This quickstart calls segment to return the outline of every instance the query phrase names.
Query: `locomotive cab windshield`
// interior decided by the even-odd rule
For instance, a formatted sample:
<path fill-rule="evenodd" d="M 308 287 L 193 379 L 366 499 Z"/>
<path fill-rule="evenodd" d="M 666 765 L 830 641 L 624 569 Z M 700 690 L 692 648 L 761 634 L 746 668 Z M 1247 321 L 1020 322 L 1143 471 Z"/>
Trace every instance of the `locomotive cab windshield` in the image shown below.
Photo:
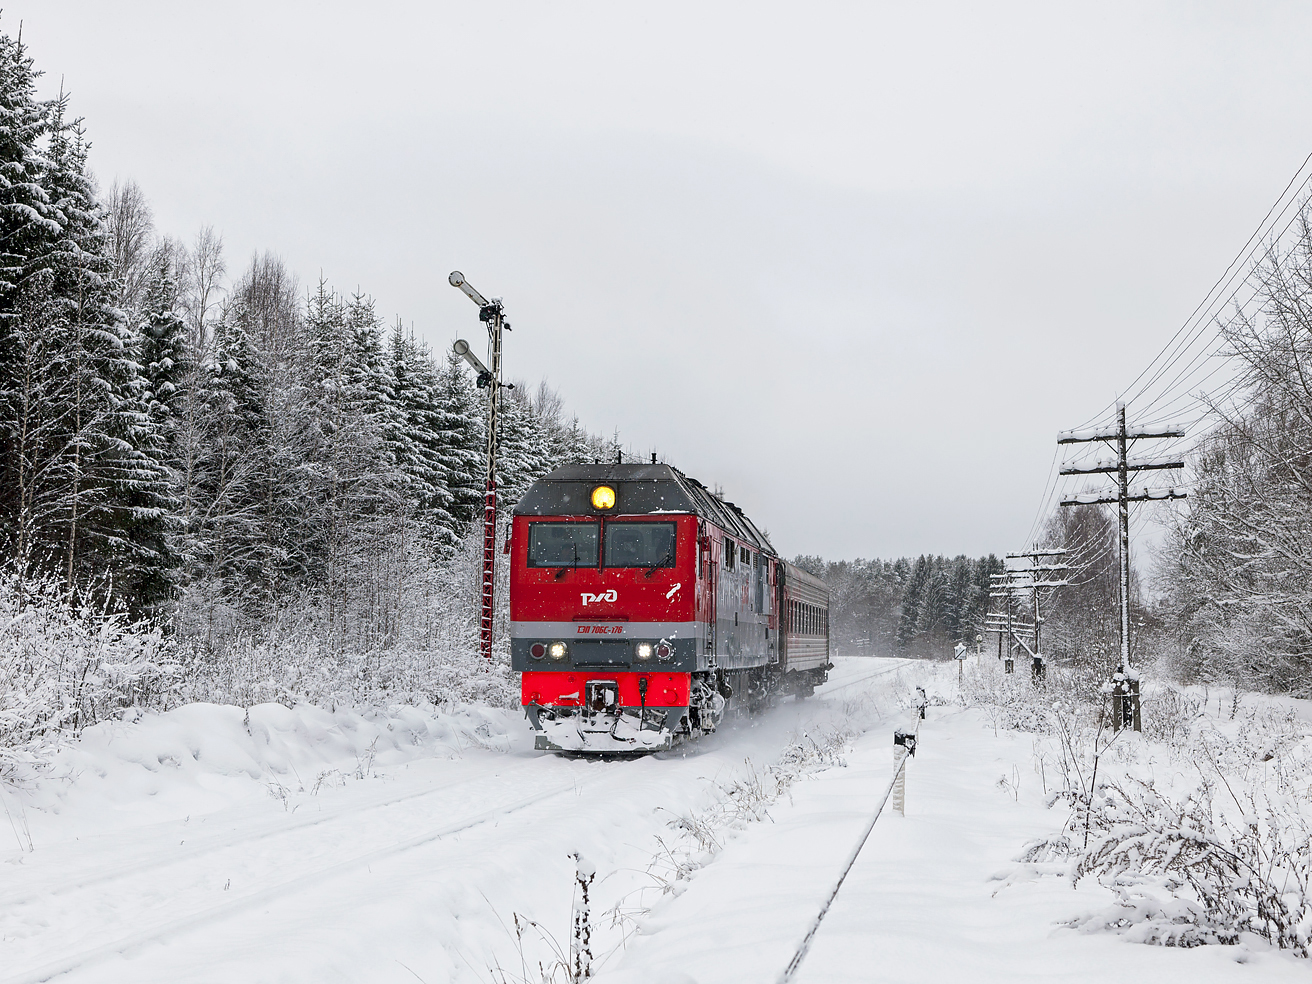
<path fill-rule="evenodd" d="M 605 523 L 605 567 L 627 567 L 656 568 L 673 566 L 675 557 L 676 528 L 674 523 L 658 522 L 612 522 Z"/>
<path fill-rule="evenodd" d="M 599 523 L 536 522 L 530 526 L 527 564 L 531 567 L 597 567 L 598 557 Z"/>

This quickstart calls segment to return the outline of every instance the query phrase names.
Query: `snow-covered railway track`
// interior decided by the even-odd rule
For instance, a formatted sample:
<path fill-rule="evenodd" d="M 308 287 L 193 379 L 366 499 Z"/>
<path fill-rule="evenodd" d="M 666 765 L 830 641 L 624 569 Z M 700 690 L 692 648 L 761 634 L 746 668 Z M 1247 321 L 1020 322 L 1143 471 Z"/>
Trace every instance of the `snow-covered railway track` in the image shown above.
<path fill-rule="evenodd" d="M 827 685 L 817 690 L 818 696 L 829 696 L 838 692 L 905 669 L 910 661 L 904 660 L 893 667 L 884 669 L 852 681 L 834 685 Z"/>
<path fill-rule="evenodd" d="M 43 898 L 62 895 L 122 879 L 130 878 L 234 849 L 243 849 L 262 841 L 295 834 L 322 825 L 356 820 L 367 814 L 425 798 L 456 793 L 477 782 L 484 781 L 485 777 L 472 776 L 461 780 L 389 797 L 373 802 L 320 812 L 303 818 L 289 820 L 279 817 L 277 822 L 257 831 L 241 831 L 193 839 L 190 846 L 179 845 L 178 849 L 161 856 L 153 845 L 149 855 L 136 857 L 117 864 L 81 874 L 75 879 L 56 885 L 43 884 L 38 888 L 26 888 L 0 896 L 0 912 Z M 532 769 L 537 764 L 531 760 L 510 771 L 514 774 Z"/>
<path fill-rule="evenodd" d="M 572 780 L 509 804 L 503 804 L 443 825 L 399 842 L 343 860 L 246 894 L 220 905 L 205 907 L 181 917 L 163 922 L 116 939 L 0 979 L 0 984 L 39 984 L 91 966 L 149 943 L 161 941 L 252 910 L 263 905 L 305 892 L 343 875 L 524 810 L 555 797 L 578 791 L 603 778 L 599 775 L 582 781 Z M 621 763 L 598 764 L 598 770 L 611 771 Z"/>

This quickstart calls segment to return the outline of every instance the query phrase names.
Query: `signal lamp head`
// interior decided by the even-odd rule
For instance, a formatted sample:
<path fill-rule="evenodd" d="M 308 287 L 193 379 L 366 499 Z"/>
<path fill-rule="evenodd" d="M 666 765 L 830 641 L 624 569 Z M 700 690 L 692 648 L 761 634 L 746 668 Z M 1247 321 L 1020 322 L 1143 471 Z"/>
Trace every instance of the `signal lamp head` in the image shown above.
<path fill-rule="evenodd" d="M 671 645 L 665 642 L 661 642 L 655 648 L 655 654 L 660 661 L 666 662 L 673 658 L 673 649 Z"/>
<path fill-rule="evenodd" d="M 551 658 L 557 660 L 564 659 L 568 652 L 568 646 L 562 641 L 557 641 L 550 644 L 548 651 Z"/>
<path fill-rule="evenodd" d="M 652 644 L 647 642 L 637 642 L 634 647 L 636 658 L 642 661 L 650 660 L 653 654 L 654 648 Z"/>
<path fill-rule="evenodd" d="M 542 659 L 546 654 L 546 646 L 540 643 L 536 643 L 531 646 L 530 651 L 532 658 L 537 659 Z"/>
<path fill-rule="evenodd" d="M 594 508 L 604 510 L 610 509 L 614 507 L 616 500 L 615 490 L 608 486 L 603 485 L 594 488 L 591 494 L 591 503 Z"/>

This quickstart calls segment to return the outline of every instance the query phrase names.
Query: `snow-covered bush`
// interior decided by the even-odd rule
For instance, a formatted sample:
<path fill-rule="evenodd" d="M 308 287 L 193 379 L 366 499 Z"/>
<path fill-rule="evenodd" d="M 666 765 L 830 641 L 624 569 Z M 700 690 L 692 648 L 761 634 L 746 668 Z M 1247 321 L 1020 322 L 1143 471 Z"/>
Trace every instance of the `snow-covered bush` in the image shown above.
<path fill-rule="evenodd" d="M 331 648 L 312 635 L 263 634 L 228 639 L 221 649 L 213 649 L 194 639 L 179 647 L 186 676 L 180 692 L 186 700 L 249 706 L 265 702 L 278 702 L 290 707 L 302 702 L 326 707 L 336 705 L 444 704 L 477 702 L 499 707 L 518 706 L 518 697 L 505 660 L 494 660 L 489 666 L 470 645 L 426 648 L 404 645 L 364 652 Z"/>
<path fill-rule="evenodd" d="M 1095 825 L 1101 833 L 1079 857 L 1071 872 L 1073 882 L 1092 875 L 1116 894 L 1116 905 L 1077 924 L 1087 930 L 1114 929 L 1142 942 L 1181 946 L 1238 942 L 1246 932 L 1306 958 L 1312 931 L 1312 827 L 1303 811 L 1308 804 L 1288 795 L 1270 795 L 1252 787 L 1233 797 L 1234 819 L 1214 805 L 1214 788 L 1208 782 L 1176 803 L 1146 781 L 1101 786 L 1094 804 Z"/>
<path fill-rule="evenodd" d="M 124 613 L 93 604 L 89 596 L 70 597 L 53 583 L 20 579 L 11 572 L 0 574 L 0 780 L 15 781 L 30 773 L 58 741 L 127 707 L 162 707 L 175 697 L 181 676 L 170 644 L 158 628 L 134 622 Z"/>
<path fill-rule="evenodd" d="M 247 706 L 261 702 L 370 705 L 479 702 L 501 707 L 518 706 L 518 695 L 508 673 L 509 640 L 502 634 L 509 623 L 508 564 L 498 564 L 495 657 L 491 665 L 478 656 L 482 541 L 482 524 L 470 526 L 462 546 L 441 564 L 416 546 L 387 592 L 365 592 L 361 598 L 387 594 L 387 604 L 343 599 L 314 591 L 290 592 L 258 618 L 226 603 L 217 583 L 191 585 L 178 605 L 175 621 L 185 673 L 184 699 Z"/>

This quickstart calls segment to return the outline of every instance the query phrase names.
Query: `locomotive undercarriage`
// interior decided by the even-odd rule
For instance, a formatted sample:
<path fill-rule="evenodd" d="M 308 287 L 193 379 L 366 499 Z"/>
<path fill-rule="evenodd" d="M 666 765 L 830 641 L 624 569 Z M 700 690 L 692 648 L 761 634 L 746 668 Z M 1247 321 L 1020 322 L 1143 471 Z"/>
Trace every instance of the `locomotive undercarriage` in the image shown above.
<path fill-rule="evenodd" d="M 680 740 L 714 732 L 727 703 L 727 687 L 710 673 L 693 673 L 688 706 L 620 706 L 618 682 L 610 679 L 589 680 L 584 685 L 581 705 L 560 706 L 525 705 L 526 713 L 535 732 L 535 749 L 559 752 L 610 755 L 642 754 L 671 747 Z"/>
<path fill-rule="evenodd" d="M 672 747 L 680 741 L 714 733 L 728 710 L 751 714 L 767 709 L 778 695 L 791 694 L 800 699 L 812 695 L 815 687 L 824 681 L 828 667 L 784 674 L 769 665 L 750 669 L 695 671 L 692 676 L 687 707 L 620 706 L 618 683 L 610 679 L 588 680 L 584 685 L 581 704 L 568 706 L 531 704 L 524 707 L 535 734 L 535 749 L 576 754 L 617 755 L 643 754 Z"/>

